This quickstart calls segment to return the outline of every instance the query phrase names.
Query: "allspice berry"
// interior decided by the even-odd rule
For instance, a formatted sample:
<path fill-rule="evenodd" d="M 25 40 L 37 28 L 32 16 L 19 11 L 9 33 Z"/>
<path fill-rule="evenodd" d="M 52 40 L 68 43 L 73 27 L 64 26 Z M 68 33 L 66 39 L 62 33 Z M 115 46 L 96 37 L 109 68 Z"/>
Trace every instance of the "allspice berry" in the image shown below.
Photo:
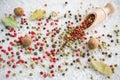
<path fill-rule="evenodd" d="M 23 8 L 19 7 L 18 7 L 14 9 L 14 12 L 16 16 L 21 16 L 25 13 L 24 12 Z"/>
<path fill-rule="evenodd" d="M 93 38 L 90 38 L 89 42 L 88 40 L 88 45 L 89 49 L 93 49 L 97 48 L 99 44 L 99 40 L 95 38 L 91 37 Z"/>
<path fill-rule="evenodd" d="M 32 39 L 30 37 L 26 35 L 27 36 L 24 36 L 21 40 L 21 41 L 23 45 L 23 46 L 28 47 L 31 45 L 32 41 Z"/>

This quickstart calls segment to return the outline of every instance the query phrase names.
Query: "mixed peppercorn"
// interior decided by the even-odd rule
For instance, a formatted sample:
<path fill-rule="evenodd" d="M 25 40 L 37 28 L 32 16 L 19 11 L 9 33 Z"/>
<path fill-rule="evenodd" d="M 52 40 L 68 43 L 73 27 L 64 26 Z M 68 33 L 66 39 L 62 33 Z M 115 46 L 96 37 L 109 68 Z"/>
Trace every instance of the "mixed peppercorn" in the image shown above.
<path fill-rule="evenodd" d="M 68 11 L 68 13 L 64 15 L 64 18 L 68 17 L 74 16 L 75 22 L 71 21 L 65 21 L 66 26 L 66 31 L 64 31 L 61 35 L 61 27 L 55 27 L 60 23 L 58 19 L 53 20 L 52 17 L 56 17 L 57 15 L 57 13 L 53 12 L 51 12 L 55 14 L 49 16 L 47 19 L 39 19 L 37 22 L 37 26 L 34 26 L 30 27 L 29 22 L 25 15 L 23 9 L 21 14 L 21 10 L 16 10 L 15 8 L 15 15 L 21 16 L 20 27 L 17 29 L 9 28 L 7 27 L 5 28 L 9 31 L 4 35 L 8 38 L 6 39 L 2 39 L 0 42 L 1 43 L 3 44 L 7 42 L 8 40 L 9 44 L 7 47 L 7 49 L 4 48 L 4 46 L 0 45 L 0 48 L 1 52 L 8 57 L 8 60 L 5 60 L 3 56 L 3 54 L 0 54 L 0 62 L 2 62 L 7 65 L 4 65 L 0 64 L 0 69 L 5 67 L 8 66 L 14 69 L 19 66 L 22 65 L 24 65 L 26 69 L 27 68 L 35 69 L 36 67 L 35 65 L 41 64 L 39 65 L 43 68 L 47 68 L 49 69 L 47 72 L 43 70 L 38 71 L 39 74 L 45 78 L 49 77 L 53 77 L 55 76 L 57 72 L 61 72 L 61 76 L 65 76 L 65 72 L 66 72 L 70 69 L 66 67 L 65 69 L 62 67 L 67 66 L 74 66 L 74 64 L 80 63 L 80 65 L 74 67 L 78 69 L 78 70 L 84 68 L 83 70 L 88 68 L 91 66 L 86 66 L 82 65 L 80 58 L 84 58 L 88 57 L 88 62 L 90 62 L 92 57 L 93 59 L 94 57 L 90 52 L 90 50 L 85 45 L 88 38 L 85 37 L 85 29 L 89 28 L 92 24 L 94 22 L 95 16 L 92 14 L 87 17 L 79 26 L 73 27 L 71 26 L 75 23 L 79 23 L 77 22 L 81 21 L 81 16 L 80 14 L 76 15 L 73 15 L 71 11 Z M 94 49 L 98 47 L 101 48 L 98 42 L 98 40 L 91 38 L 90 39 L 89 43 L 88 41 L 88 46 L 90 49 Z M 61 59 L 65 57 L 69 57 L 70 56 L 77 58 L 70 62 L 67 62 L 67 60 L 61 64 L 56 64 L 57 61 L 61 61 Z M 16 76 L 17 74 L 11 70 L 8 70 L 5 76 L 7 77 L 5 78 L 9 78 L 10 74 L 12 73 L 13 76 Z M 24 27 L 27 26 L 26 28 L 28 32 L 25 33 L 29 36 L 19 35 L 20 30 L 21 31 L 24 30 Z M 112 56 L 112 54 L 108 54 L 108 52 L 102 52 L 101 51 L 102 55 L 107 55 L 110 59 Z M 24 59 L 22 55 L 20 54 L 30 55 L 30 57 Z M 118 36 L 119 30 L 114 30 L 114 31 L 116 34 L 116 36 Z M 27 75 L 32 76 L 35 74 L 31 72 Z M 112 35 L 108 34 L 107 36 L 108 38 L 112 38 Z M 111 65 L 109 66 L 112 67 L 114 70 L 114 67 L 117 67 L 116 63 L 115 66 Z M 25 72 L 22 70 L 19 71 L 20 75 L 21 74 Z M 67 52 L 66 53 L 65 49 L 66 48 L 71 50 Z M 51 29 L 47 29 L 47 26 L 50 25 Z M 5 31 L 5 29 L 1 29 L 1 33 Z M 47 61 L 50 63 L 48 65 L 44 62 Z M 116 42 L 119 43 L 119 39 L 116 39 Z M 18 51 L 14 52 L 14 51 L 16 47 Z M 69 3 L 67 2 L 63 3 L 66 5 Z M 45 4 L 43 5 L 46 7 L 49 5 Z M 114 40 L 111 40 L 111 43 L 114 43 Z M 26 47 L 22 47 L 21 45 L 28 46 Z M 11 42 L 11 38 L 15 40 Z M 115 55 L 118 55 L 118 53 L 115 53 Z M 44 32 L 41 31 L 45 31 L 45 35 Z M 104 45 L 105 47 L 105 43 L 103 43 Z M 81 48 L 79 47 L 81 44 Z M 102 59 L 103 61 L 106 59 Z M 12 16 L 11 13 L 10 16 Z M 63 38 L 61 36 L 62 34 Z M 93 43 L 96 42 L 95 44 Z M 91 46 L 92 43 L 92 48 Z M 57 41 L 56 39 L 57 37 Z M 71 42 L 72 40 L 72 44 Z"/>

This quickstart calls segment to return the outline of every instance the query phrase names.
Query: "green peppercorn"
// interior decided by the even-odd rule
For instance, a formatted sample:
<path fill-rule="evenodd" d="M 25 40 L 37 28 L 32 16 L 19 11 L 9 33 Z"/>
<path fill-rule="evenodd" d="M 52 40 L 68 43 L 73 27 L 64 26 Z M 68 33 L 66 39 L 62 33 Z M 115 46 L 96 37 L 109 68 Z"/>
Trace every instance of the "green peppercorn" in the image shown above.
<path fill-rule="evenodd" d="M 13 73 L 13 76 L 16 76 L 16 73 Z"/>
<path fill-rule="evenodd" d="M 33 76 L 33 73 L 29 73 L 29 76 Z"/>

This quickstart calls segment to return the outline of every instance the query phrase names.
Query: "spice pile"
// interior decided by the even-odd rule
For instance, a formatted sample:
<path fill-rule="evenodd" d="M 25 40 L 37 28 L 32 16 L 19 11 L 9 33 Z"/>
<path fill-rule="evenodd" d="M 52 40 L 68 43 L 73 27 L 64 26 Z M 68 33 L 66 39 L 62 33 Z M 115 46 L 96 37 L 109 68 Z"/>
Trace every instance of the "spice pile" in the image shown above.
<path fill-rule="evenodd" d="M 94 22 L 95 16 L 96 15 L 91 14 L 89 15 L 88 15 L 86 19 L 84 19 L 80 25 L 81 26 L 71 27 L 73 26 L 68 26 L 68 30 L 67 30 L 65 35 L 64 38 L 65 40 L 69 41 L 73 41 L 74 42 L 76 40 L 80 40 L 84 38 L 85 36 L 85 29 L 89 28 L 92 24 Z"/>
<path fill-rule="evenodd" d="M 95 19 L 95 15 L 93 14 L 91 14 L 87 16 L 86 19 L 85 18 L 81 24 L 81 28 L 82 27 L 85 29 L 89 28 L 91 26 Z"/>

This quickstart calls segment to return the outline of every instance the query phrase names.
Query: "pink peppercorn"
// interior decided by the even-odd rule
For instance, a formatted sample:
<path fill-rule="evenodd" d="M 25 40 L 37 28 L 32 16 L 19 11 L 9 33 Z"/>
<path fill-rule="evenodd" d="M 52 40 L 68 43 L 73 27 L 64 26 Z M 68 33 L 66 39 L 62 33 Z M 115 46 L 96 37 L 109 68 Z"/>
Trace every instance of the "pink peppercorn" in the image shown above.
<path fill-rule="evenodd" d="M 2 49 L 2 46 L 0 46 L 0 49 Z"/>
<path fill-rule="evenodd" d="M 11 51 L 13 49 L 10 47 L 8 47 L 8 51 Z"/>
<path fill-rule="evenodd" d="M 8 51 L 7 53 L 6 51 L 6 55 L 9 55 Z"/>
<path fill-rule="evenodd" d="M 16 65 L 13 65 L 12 68 L 16 68 Z"/>
<path fill-rule="evenodd" d="M 40 25 L 40 23 L 37 24 Z"/>
<path fill-rule="evenodd" d="M 40 75 L 43 75 L 43 72 L 41 70 Z"/>
<path fill-rule="evenodd" d="M 20 52 L 23 52 L 23 50 L 20 50 Z"/>
<path fill-rule="evenodd" d="M 111 68 L 113 68 L 113 65 L 110 65 Z"/>
<path fill-rule="evenodd" d="M 54 65 L 52 63 L 51 68 L 54 68 Z"/>
<path fill-rule="evenodd" d="M 9 74 L 6 74 L 6 78 L 9 78 Z"/>
<path fill-rule="evenodd" d="M 43 77 L 46 78 L 47 76 L 47 74 L 44 74 Z"/>
<path fill-rule="evenodd" d="M 53 77 L 56 75 L 52 74 Z"/>
<path fill-rule="evenodd" d="M 47 4 L 44 4 L 45 7 L 47 7 Z"/>
<path fill-rule="evenodd" d="M 49 30 L 46 31 L 49 32 Z"/>
<path fill-rule="evenodd" d="M 39 58 L 31 58 L 35 61 L 36 60 L 39 60 Z"/>
<path fill-rule="evenodd" d="M 59 66 L 58 64 L 58 68 L 61 68 L 60 64 Z"/>
<path fill-rule="evenodd" d="M 77 54 L 76 52 L 76 56 L 79 56 L 78 52 Z"/>
<path fill-rule="evenodd" d="M 4 53 L 6 53 L 6 50 L 4 49 L 0 50 Z"/>
<path fill-rule="evenodd" d="M 50 73 L 54 73 L 53 69 L 52 71 L 51 69 Z"/>
<path fill-rule="evenodd" d="M 46 56 L 43 56 L 43 58 L 46 58 Z"/>
<path fill-rule="evenodd" d="M 11 52 L 11 54 L 14 54 L 14 52 Z"/>
<path fill-rule="evenodd" d="M 85 49 L 85 46 L 82 46 L 82 49 Z"/>
<path fill-rule="evenodd" d="M 53 58 L 53 62 L 55 63 L 56 62 L 56 58 Z"/>
<path fill-rule="evenodd" d="M 11 72 L 12 71 L 8 70 L 7 73 L 10 74 Z"/>
<path fill-rule="evenodd" d="M 101 35 L 104 36 L 104 34 Z"/>
<path fill-rule="evenodd" d="M 37 34 L 33 31 L 31 31 L 31 34 L 33 35 Z"/>
<path fill-rule="evenodd" d="M 40 62 L 42 63 L 43 61 L 41 58 Z"/>

